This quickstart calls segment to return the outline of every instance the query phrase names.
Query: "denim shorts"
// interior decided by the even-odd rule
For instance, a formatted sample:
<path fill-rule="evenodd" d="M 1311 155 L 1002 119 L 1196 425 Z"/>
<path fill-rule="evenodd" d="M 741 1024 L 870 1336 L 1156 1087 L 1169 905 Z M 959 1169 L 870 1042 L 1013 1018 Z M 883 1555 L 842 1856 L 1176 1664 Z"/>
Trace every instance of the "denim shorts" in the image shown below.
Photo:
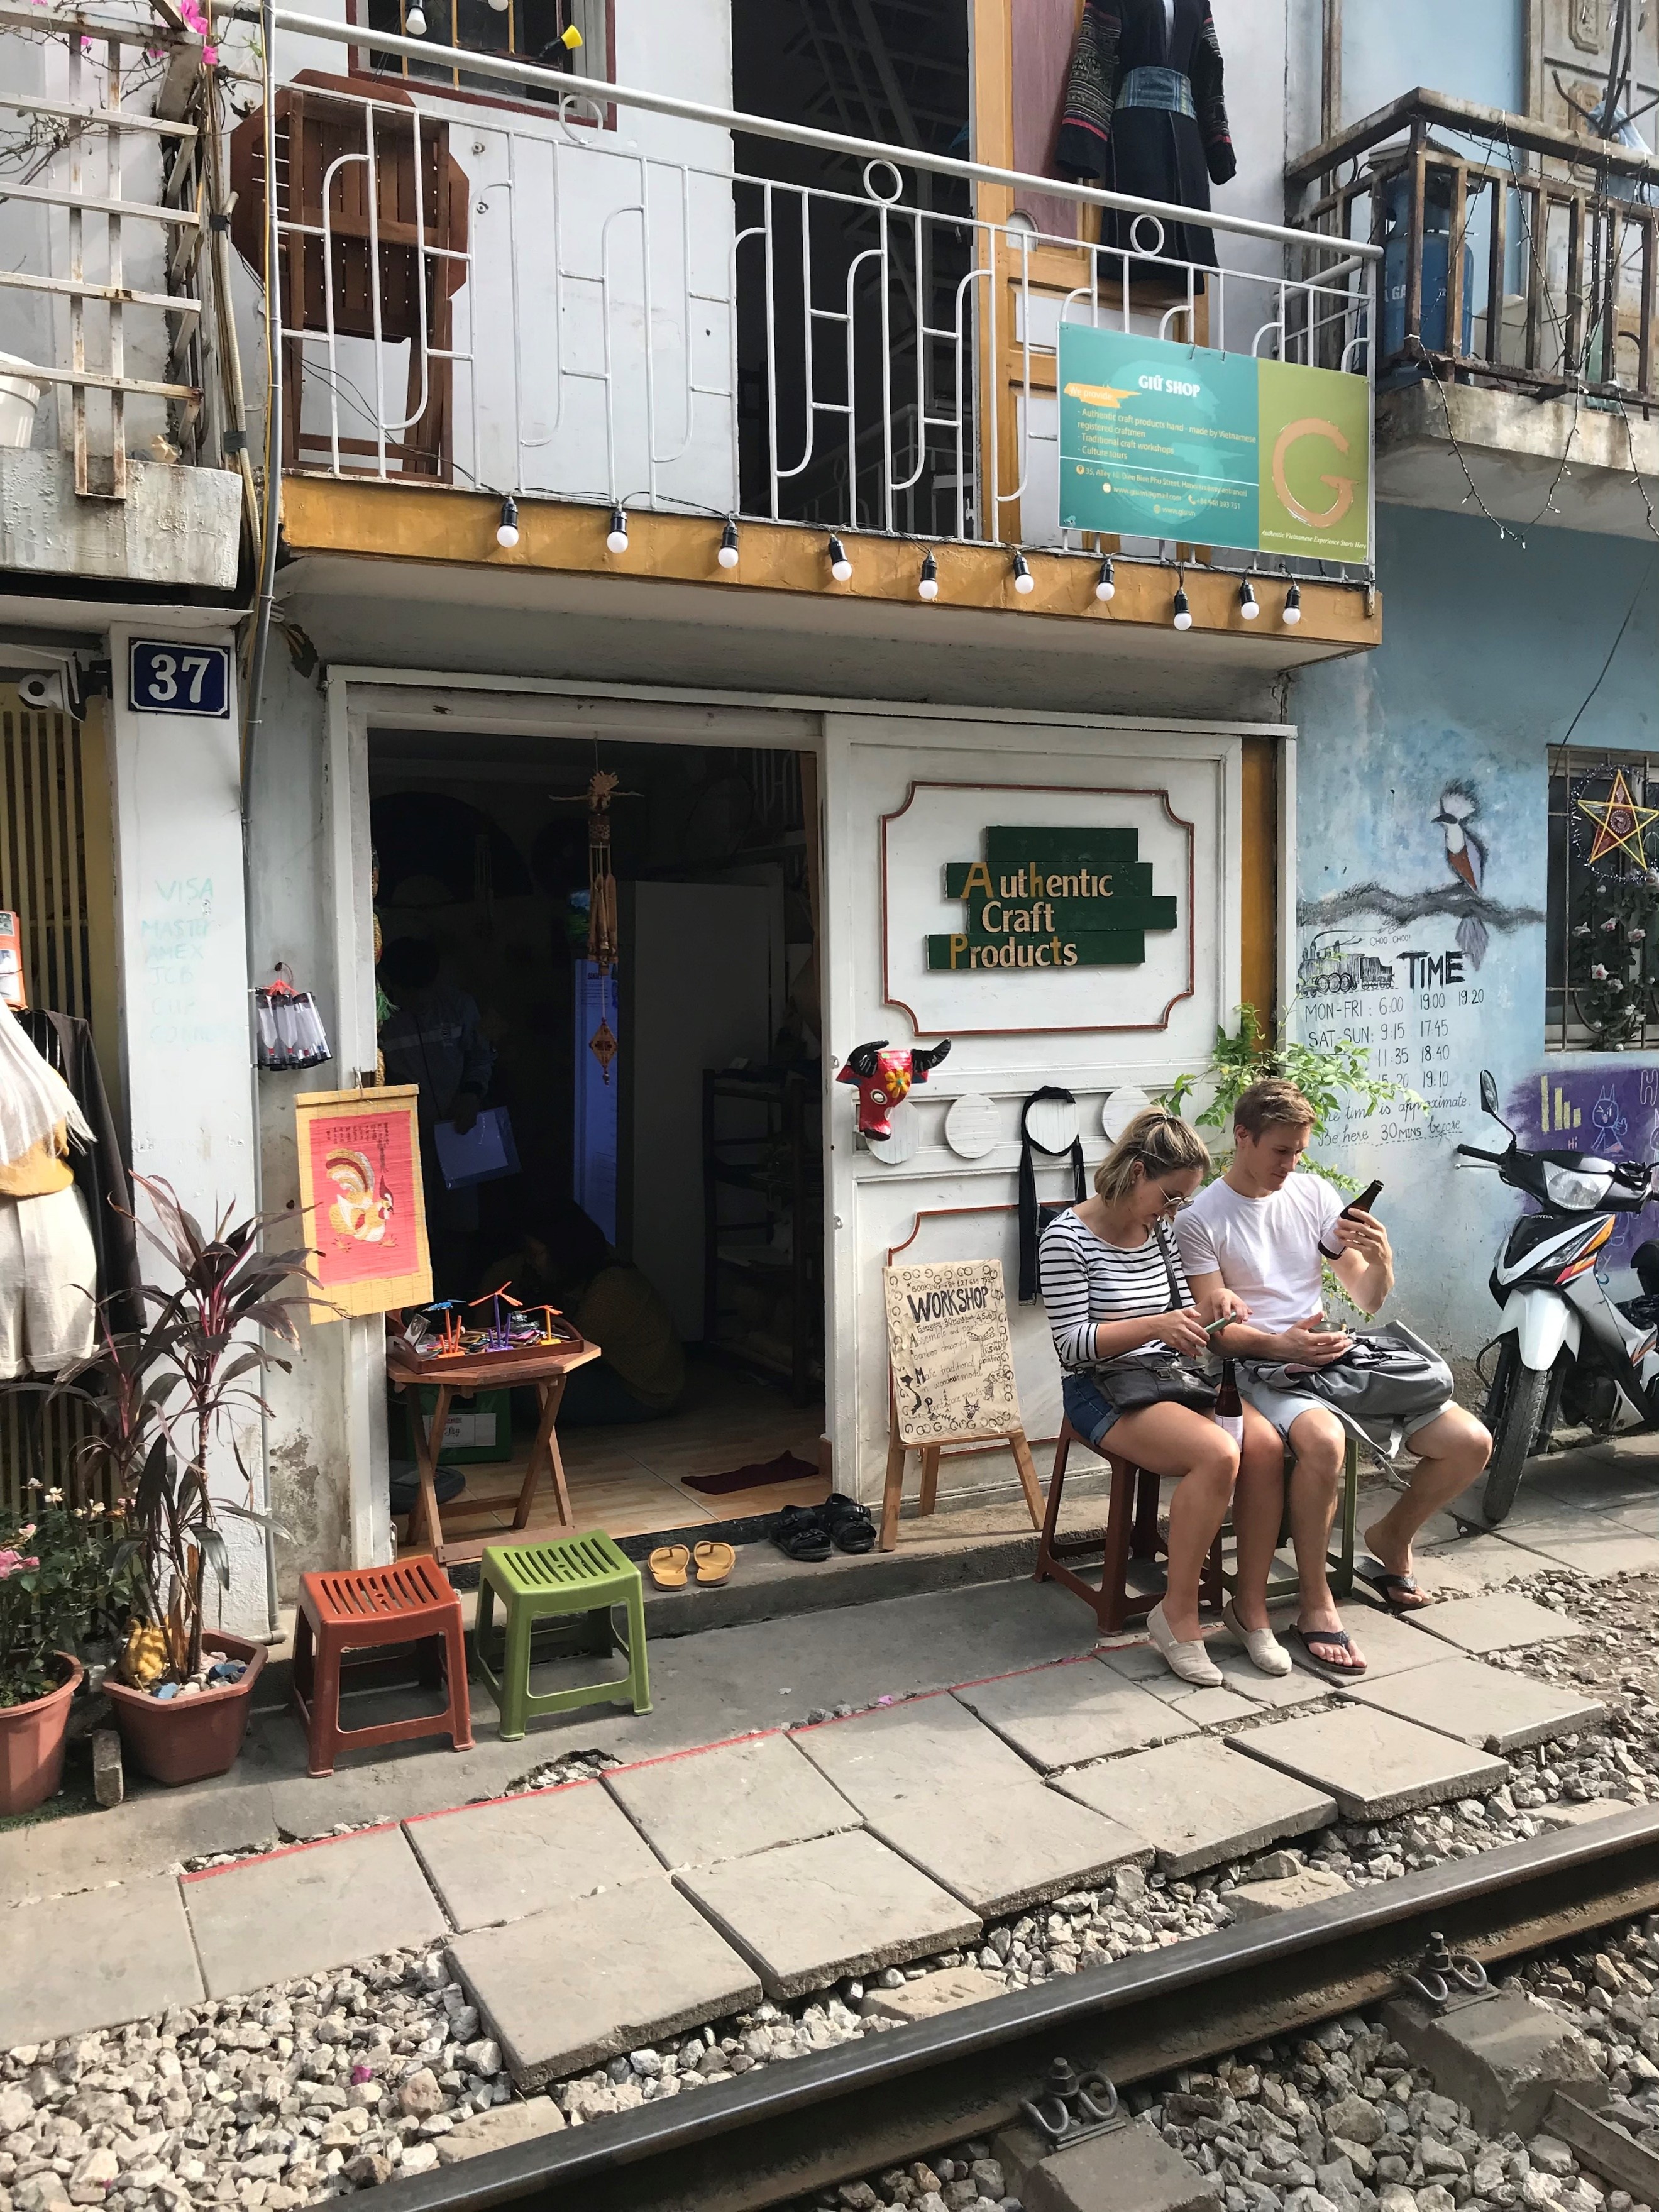
<path fill-rule="evenodd" d="M 1089 1373 L 1068 1372 L 1062 1376 L 1062 1400 L 1065 1413 L 1073 1430 L 1092 1447 L 1097 1447 L 1109 1428 L 1120 1417 L 1119 1410 L 1106 1397 L 1096 1378 Z"/>

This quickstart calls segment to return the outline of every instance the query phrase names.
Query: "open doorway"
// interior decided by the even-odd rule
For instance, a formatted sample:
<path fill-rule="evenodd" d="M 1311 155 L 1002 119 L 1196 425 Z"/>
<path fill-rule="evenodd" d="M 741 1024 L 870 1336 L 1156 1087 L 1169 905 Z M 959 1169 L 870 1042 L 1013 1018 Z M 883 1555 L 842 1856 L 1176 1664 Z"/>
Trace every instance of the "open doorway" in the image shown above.
<path fill-rule="evenodd" d="M 769 191 L 758 182 L 738 186 L 739 454 L 744 507 L 793 520 L 933 536 L 967 534 L 973 505 L 972 437 L 951 427 L 971 385 L 973 240 L 969 187 L 955 179 L 887 167 L 785 142 L 740 135 L 734 143 L 738 176 L 805 189 Z M 894 146 L 966 158 L 970 149 L 968 0 L 732 0 L 733 96 L 738 109 Z"/>
<path fill-rule="evenodd" d="M 815 755 L 746 747 L 377 730 L 370 736 L 369 778 L 380 945 L 380 1041 L 387 1081 L 417 1085 L 435 1297 L 468 1302 L 504 1286 L 528 1304 L 556 1304 L 605 1354 L 572 1376 L 556 1428 L 576 1524 L 623 1538 L 741 1521 L 821 1500 L 824 1307 L 818 946 Z M 510 1524 L 537 1425 L 534 1392 L 480 1392 L 453 1412 L 441 1455 L 446 1531 L 486 1540 Z M 617 924 L 614 965 L 589 957 L 593 779 L 607 778 Z M 410 1540 L 415 1465 L 402 1405 L 390 1413 L 392 1509 L 401 1541 Z M 487 1116 L 502 1155 L 485 1181 L 454 1173 L 453 1132 Z M 556 1525 L 551 1490 L 532 1510 L 531 1532 Z"/>

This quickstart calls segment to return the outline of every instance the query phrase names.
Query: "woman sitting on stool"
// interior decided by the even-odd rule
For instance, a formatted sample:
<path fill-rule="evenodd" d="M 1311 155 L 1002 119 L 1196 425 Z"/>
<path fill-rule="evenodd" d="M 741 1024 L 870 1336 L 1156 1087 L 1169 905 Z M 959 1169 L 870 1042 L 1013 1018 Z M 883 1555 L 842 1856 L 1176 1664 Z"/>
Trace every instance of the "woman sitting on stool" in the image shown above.
<path fill-rule="evenodd" d="M 1220 1686 L 1224 1678 L 1205 1651 L 1199 1624 L 1199 1591 L 1204 1563 L 1231 1503 L 1240 1562 L 1270 1557 L 1279 1537 L 1283 1446 L 1267 1422 L 1246 1406 L 1243 1451 L 1211 1417 L 1170 1401 L 1120 1413 L 1107 1395 L 1111 1380 L 1095 1372 L 1099 1364 L 1131 1354 L 1170 1352 L 1201 1358 L 1207 1342 L 1166 1223 L 1198 1192 L 1209 1162 L 1206 1149 L 1193 1128 L 1173 1114 L 1152 1109 L 1136 1117 L 1097 1170 L 1094 1195 L 1055 1217 L 1042 1237 L 1039 1255 L 1042 1291 L 1062 1371 L 1064 1410 L 1073 1430 L 1096 1451 L 1116 1453 L 1158 1476 L 1178 1478 L 1170 1510 L 1166 1594 L 1147 1619 L 1151 1638 L 1176 1676 L 1198 1686 Z M 1288 1673 L 1290 1655 L 1257 1637 L 1249 1655 L 1267 1673 Z"/>

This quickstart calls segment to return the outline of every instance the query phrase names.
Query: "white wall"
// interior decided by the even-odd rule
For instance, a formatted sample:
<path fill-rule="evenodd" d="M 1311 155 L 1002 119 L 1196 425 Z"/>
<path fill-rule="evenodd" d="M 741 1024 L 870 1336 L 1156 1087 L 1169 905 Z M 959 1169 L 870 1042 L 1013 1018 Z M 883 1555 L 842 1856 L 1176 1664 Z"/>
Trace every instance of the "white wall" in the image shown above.
<path fill-rule="evenodd" d="M 205 1229 L 228 1212 L 239 1221 L 255 1211 L 257 1198 L 234 664 L 229 716 L 220 721 L 131 710 L 127 703 L 128 629 L 110 631 L 114 683 L 111 750 L 117 903 L 117 949 L 123 1007 L 123 1075 L 136 1174 L 164 1180 Z M 262 1631 L 269 1625 L 264 1544 L 250 1524 L 229 1519 L 224 1524 L 234 1574 L 222 1617 L 233 1629 Z M 261 1428 L 256 1417 L 238 1424 L 235 1445 L 252 1476 L 253 1505 L 264 1505 Z M 228 1447 L 216 1466 L 216 1489 L 233 1501 L 250 1502 Z M 233 635 L 191 628 L 191 641 L 234 647 Z M 147 1279 L 171 1279 L 160 1261 L 145 1253 Z"/>
<path fill-rule="evenodd" d="M 826 1098 L 830 1301 L 828 1407 L 838 1486 L 868 1499 L 879 1494 L 887 1439 L 887 1371 L 880 1273 L 890 1251 L 912 1262 L 992 1255 L 1004 1265 L 1024 1426 L 1031 1438 L 1053 1437 L 1060 1424 L 1059 1371 L 1040 1307 L 1018 1307 L 1016 1181 L 1019 1105 L 1040 1085 L 1059 1085 L 1074 1092 L 1089 1170 L 1106 1150 L 1101 1110 L 1111 1089 L 1133 1083 L 1152 1090 L 1205 1065 L 1218 1024 L 1230 1018 L 1240 993 L 1240 738 L 1225 732 L 829 714 L 825 720 L 827 1051 L 838 1061 L 861 1040 L 885 1037 L 898 1044 L 955 1035 L 951 1055 L 911 1098 L 918 1147 L 901 1165 L 885 1163 L 854 1136 L 851 1091 L 829 1077 Z M 1177 939 L 1147 938 L 1147 969 L 1079 968 L 1054 981 L 1028 974 L 921 976 L 923 933 L 961 927 L 962 905 L 943 898 L 943 864 L 975 857 L 974 825 L 1079 823 L 1138 826 L 1141 859 L 1154 860 L 1154 890 L 1179 899 Z M 999 1135 L 992 1151 L 969 1164 L 948 1147 L 943 1126 L 952 1099 L 968 1092 L 992 1099 Z M 1012 1463 L 1000 1453 L 946 1460 L 942 1480 L 967 1486 L 1012 1479 Z M 1183 970 L 1191 943 L 1193 993 L 1169 1008 L 1165 1025 L 1112 1030 L 1108 1024 L 1159 1021 L 1173 961 Z M 921 836 L 899 842 L 927 785 L 945 785 Z M 1071 1196 L 1063 1170 L 1039 1172 L 1040 1195 Z M 1191 824 L 1192 878 L 1179 863 L 1188 839 L 1181 824 Z M 881 817 L 892 816 L 884 867 Z"/>

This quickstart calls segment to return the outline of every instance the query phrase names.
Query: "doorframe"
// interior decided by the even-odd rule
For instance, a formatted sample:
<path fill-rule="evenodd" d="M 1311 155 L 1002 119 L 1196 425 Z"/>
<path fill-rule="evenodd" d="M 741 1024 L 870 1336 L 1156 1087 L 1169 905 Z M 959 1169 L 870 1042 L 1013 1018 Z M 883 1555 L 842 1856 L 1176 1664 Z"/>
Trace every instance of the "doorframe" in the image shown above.
<path fill-rule="evenodd" d="M 817 836 L 824 881 L 820 939 L 825 1132 L 836 1102 L 837 1046 L 835 978 L 838 969 L 837 938 L 848 923 L 837 899 L 827 786 L 827 717 L 1076 732 L 1275 740 L 1278 745 L 1276 949 L 1281 1008 L 1294 973 L 1295 726 L 1288 723 L 963 708 L 908 702 L 524 677 L 346 664 L 331 666 L 326 680 L 325 872 L 333 933 L 337 1055 L 344 1079 L 374 1064 L 373 917 L 369 867 L 368 738 L 375 726 L 440 727 L 456 737 L 507 732 L 589 737 L 601 723 L 616 742 L 744 744 L 815 753 L 819 764 Z M 383 1564 L 392 1554 L 384 1480 L 386 1450 L 383 1325 L 373 1315 L 339 1324 L 348 1332 L 343 1375 L 348 1525 L 353 1565 Z M 837 1174 L 824 1176 L 825 1428 L 856 1466 L 857 1347 L 849 1345 L 853 1374 L 836 1348 L 854 1293 L 855 1267 L 836 1265 Z M 581 703 L 603 710 L 573 726 L 570 708 Z M 711 723 L 708 708 L 738 720 L 729 734 Z"/>

